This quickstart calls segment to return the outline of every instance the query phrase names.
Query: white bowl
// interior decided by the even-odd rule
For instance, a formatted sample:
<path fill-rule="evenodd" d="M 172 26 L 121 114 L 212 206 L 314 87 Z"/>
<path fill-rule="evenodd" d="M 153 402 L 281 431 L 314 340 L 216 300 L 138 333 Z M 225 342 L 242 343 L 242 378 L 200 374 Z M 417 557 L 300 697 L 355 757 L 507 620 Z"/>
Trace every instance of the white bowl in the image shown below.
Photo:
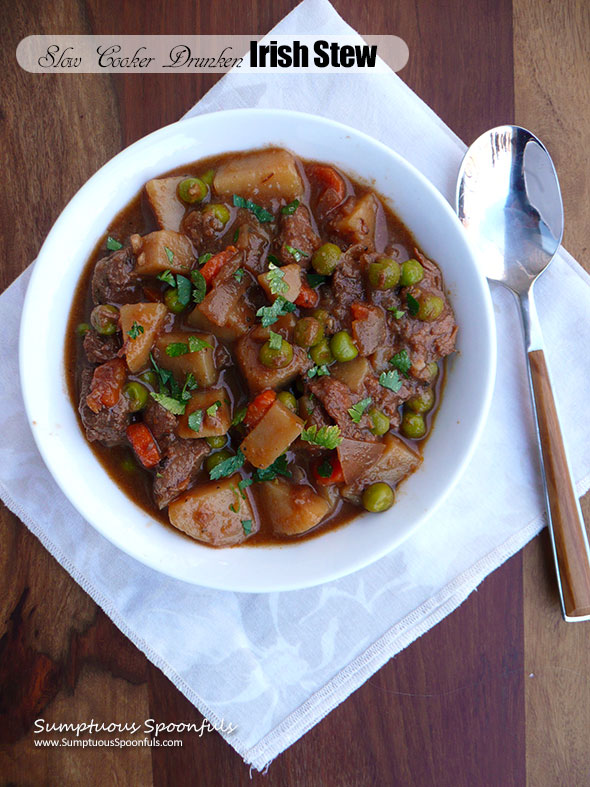
<path fill-rule="evenodd" d="M 112 543 L 146 565 L 187 582 L 232 591 L 261 592 L 302 588 L 333 580 L 366 566 L 395 548 L 432 514 L 455 485 L 471 457 L 488 413 L 495 371 L 495 331 L 489 288 L 478 268 L 454 212 L 437 190 L 415 169 L 386 146 L 353 129 L 320 117 L 286 111 L 260 110 L 232 110 L 192 118 L 158 130 L 123 151 L 105 165 L 80 189 L 60 215 L 39 254 L 25 300 L 20 336 L 20 370 L 26 410 L 38 448 L 54 478 L 79 512 Z M 447 361 L 447 381 L 433 431 L 425 446 L 423 466 L 402 485 L 395 506 L 385 514 L 360 516 L 347 525 L 313 539 L 280 546 L 215 550 L 192 541 L 151 517 L 128 498 L 109 477 L 86 442 L 67 393 L 64 364 L 66 326 L 75 288 L 91 252 L 116 214 L 127 205 L 148 179 L 189 162 L 220 153 L 270 145 L 284 146 L 304 158 L 330 162 L 368 182 L 389 199 L 392 208 L 412 232 L 423 251 L 440 265 L 459 326 L 457 353 Z"/>

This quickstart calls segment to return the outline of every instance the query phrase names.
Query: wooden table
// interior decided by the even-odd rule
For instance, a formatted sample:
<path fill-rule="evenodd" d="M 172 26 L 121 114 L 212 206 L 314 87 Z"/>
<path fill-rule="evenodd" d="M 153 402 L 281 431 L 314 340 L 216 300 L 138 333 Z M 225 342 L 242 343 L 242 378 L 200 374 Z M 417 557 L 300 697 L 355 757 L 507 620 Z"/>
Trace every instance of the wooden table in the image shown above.
<path fill-rule="evenodd" d="M 590 785 L 588 734 L 590 727 L 590 624 L 567 625 L 561 622 L 547 537 L 544 533 L 487 579 L 456 612 L 390 662 L 350 698 L 272 764 L 267 778 L 254 774 L 253 784 L 302 785 Z M 32 722 L 40 715 L 51 720 L 198 720 L 201 716 L 122 634 L 17 519 L 2 508 L 0 534 L 0 778 L 3 783 L 28 784 L 150 784 L 249 785 L 248 767 L 219 736 L 187 737 L 182 749 L 78 750 L 33 748 Z M 0 288 L 4 289 L 33 258 L 62 207 L 90 175 L 122 147 L 182 115 L 219 77 L 206 75 L 149 76 L 33 75 L 20 71 L 13 57 L 18 40 L 33 33 L 264 33 L 296 4 L 291 0 L 202 3 L 184 0 L 158 5 L 140 0 L 62 0 L 55 2 L 2 3 L 0 12 L 4 35 L 0 134 L 4 151 Z M 586 173 L 590 141 L 589 8 L 586 0 L 552 3 L 539 0 L 406 0 L 335 1 L 336 8 L 358 31 L 399 34 L 409 45 L 410 61 L 400 76 L 467 142 L 492 125 L 514 121 L 533 129 L 549 146 L 561 177 L 567 224 L 565 245 L 584 265 L 590 263 L 586 240 L 590 184 Z"/>

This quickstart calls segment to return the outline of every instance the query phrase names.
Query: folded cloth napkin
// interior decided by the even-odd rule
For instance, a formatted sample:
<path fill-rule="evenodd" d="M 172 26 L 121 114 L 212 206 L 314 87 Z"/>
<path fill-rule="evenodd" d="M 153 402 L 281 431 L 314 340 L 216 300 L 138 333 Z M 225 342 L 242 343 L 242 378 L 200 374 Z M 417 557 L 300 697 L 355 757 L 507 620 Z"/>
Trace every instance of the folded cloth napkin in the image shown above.
<path fill-rule="evenodd" d="M 117 550 L 82 519 L 58 489 L 35 448 L 16 387 L 19 318 L 29 274 L 25 272 L 0 298 L 0 321 L 5 339 L 0 345 L 0 493 L 4 501 L 134 643 L 156 664 L 211 722 L 232 723 L 237 731 L 223 735 L 248 763 L 260 770 L 378 670 L 384 663 L 456 608 L 491 571 L 518 550 L 544 526 L 543 503 L 517 314 L 511 295 L 499 289 L 493 293 L 498 330 L 498 374 L 491 412 L 482 440 L 464 477 L 437 514 L 389 556 L 347 578 L 305 591 L 252 595 L 220 592 L 188 585 L 152 571 Z M 465 146 L 396 75 L 349 75 L 345 80 L 322 75 L 231 75 L 224 77 L 189 114 L 246 106 L 289 108 L 317 113 L 352 124 L 392 147 L 416 166 L 452 201 L 458 168 Z M 579 391 L 590 377 L 590 278 L 563 249 L 538 285 L 538 304 L 549 362 L 578 493 L 584 493 L 590 484 L 590 420 L 581 409 Z M 275 28 L 274 33 L 352 33 L 326 0 L 306 0 Z"/>

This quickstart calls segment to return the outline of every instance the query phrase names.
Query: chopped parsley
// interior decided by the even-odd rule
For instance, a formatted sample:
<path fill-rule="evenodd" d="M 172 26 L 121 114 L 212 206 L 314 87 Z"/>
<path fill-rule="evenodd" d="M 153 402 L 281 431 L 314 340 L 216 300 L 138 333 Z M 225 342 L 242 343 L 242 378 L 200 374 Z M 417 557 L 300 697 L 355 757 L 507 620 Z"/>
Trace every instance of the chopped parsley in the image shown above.
<path fill-rule="evenodd" d="M 283 337 L 279 334 L 271 330 L 269 332 L 269 345 L 270 349 L 275 350 L 281 350 L 283 341 Z"/>
<path fill-rule="evenodd" d="M 170 357 L 177 357 L 190 352 L 187 344 L 183 342 L 174 342 L 167 344 L 165 352 Z"/>
<path fill-rule="evenodd" d="M 419 304 L 417 300 L 408 292 L 406 295 L 406 301 L 408 306 L 408 310 L 411 316 L 417 316 L 419 309 Z"/>
<path fill-rule="evenodd" d="M 170 263 L 172 263 L 174 259 L 174 253 L 171 249 L 166 246 L 164 246 L 164 250 L 168 259 Z"/>
<path fill-rule="evenodd" d="M 332 475 L 333 471 L 333 467 L 329 459 L 326 459 L 320 463 L 317 467 L 317 474 L 322 478 L 328 478 Z"/>
<path fill-rule="evenodd" d="M 190 395 L 189 391 L 193 390 L 198 388 L 198 384 L 195 379 L 193 373 L 189 372 L 186 377 L 184 385 L 181 393 L 180 398 L 183 401 L 190 399 Z"/>
<path fill-rule="evenodd" d="M 213 254 L 208 252 L 203 254 L 198 257 L 198 265 L 201 266 L 205 264 L 207 262 L 212 258 Z"/>
<path fill-rule="evenodd" d="M 203 412 L 201 409 L 197 409 L 189 414 L 188 419 L 188 425 L 190 429 L 196 432 L 199 432 L 201 428 L 203 420 Z"/>
<path fill-rule="evenodd" d="M 236 243 L 238 240 L 240 232 L 240 230 L 241 229 L 237 228 L 234 233 L 232 241 L 234 243 Z"/>
<path fill-rule="evenodd" d="M 193 285 L 193 301 L 196 303 L 201 303 L 205 297 L 207 289 L 207 283 L 205 278 L 201 272 L 195 269 L 196 270 L 191 271 L 191 278 Z"/>
<path fill-rule="evenodd" d="M 187 306 L 190 301 L 191 295 L 191 284 L 189 280 L 185 277 L 181 275 L 177 275 L 176 278 L 177 287 L 176 285 L 178 302 L 183 306 Z"/>
<path fill-rule="evenodd" d="M 286 300 L 283 296 L 279 295 L 276 299 L 272 306 L 259 308 L 255 315 L 261 318 L 262 326 L 266 327 L 276 322 L 279 317 L 283 315 L 295 311 L 296 305 Z"/>
<path fill-rule="evenodd" d="M 249 478 L 244 478 L 238 482 L 238 488 L 243 499 L 246 499 L 246 496 L 244 490 L 252 485 L 253 481 Z"/>
<path fill-rule="evenodd" d="M 285 272 L 272 263 L 269 263 L 269 269 L 266 276 L 270 291 L 273 295 L 282 295 L 289 290 L 289 285 L 284 280 Z"/>
<path fill-rule="evenodd" d="M 404 349 L 394 355 L 390 360 L 390 362 L 394 368 L 401 372 L 406 378 L 409 376 L 409 371 L 412 365 L 412 362 L 408 353 L 407 350 Z"/>
<path fill-rule="evenodd" d="M 166 392 L 168 389 L 168 384 L 174 379 L 171 372 L 168 370 L 162 369 L 156 362 L 153 357 L 152 353 L 150 351 L 150 360 L 155 371 L 158 377 L 160 393 Z"/>
<path fill-rule="evenodd" d="M 281 208 L 281 213 L 284 215 L 292 215 L 297 209 L 300 203 L 298 199 L 296 199 Z"/>
<path fill-rule="evenodd" d="M 235 194 L 233 196 L 233 205 L 236 207 L 245 208 L 254 214 L 260 223 L 270 222 L 274 219 L 273 215 L 262 207 L 249 200 L 243 198 Z"/>
<path fill-rule="evenodd" d="M 217 411 L 221 406 L 221 402 L 220 401 L 216 401 L 206 409 L 207 416 L 214 417 Z"/>
<path fill-rule="evenodd" d="M 398 370 L 391 370 L 393 371 L 382 372 L 379 378 L 379 382 L 381 386 L 395 393 L 401 389 L 403 383 L 399 376 Z"/>
<path fill-rule="evenodd" d="M 157 279 L 166 283 L 171 287 L 175 287 L 176 285 L 175 279 L 173 275 L 170 270 L 166 270 L 156 276 Z"/>
<path fill-rule="evenodd" d="M 325 376 L 329 376 L 330 372 L 327 365 L 324 364 L 319 366 L 314 366 L 308 371 L 307 375 L 309 378 Z"/>
<path fill-rule="evenodd" d="M 367 408 L 371 403 L 372 399 L 369 397 L 358 402 L 348 409 L 348 412 L 350 416 L 352 421 L 357 424 L 359 423 L 364 413 Z"/>
<path fill-rule="evenodd" d="M 293 475 L 288 468 L 287 455 L 282 453 L 273 463 L 266 468 L 260 469 L 255 469 L 253 476 L 254 481 L 258 482 L 271 481 L 276 479 L 280 475 L 289 478 Z"/>
<path fill-rule="evenodd" d="M 308 253 L 294 247 L 290 246 L 289 244 L 285 244 L 285 248 L 287 252 L 291 254 L 297 262 L 300 262 L 302 258 L 311 256 Z"/>
<path fill-rule="evenodd" d="M 114 238 L 108 235 L 106 242 L 106 248 L 111 251 L 115 251 L 119 250 L 123 248 L 123 244 L 118 241 Z"/>
<path fill-rule="evenodd" d="M 245 418 L 247 410 L 246 405 L 237 411 L 234 416 L 231 422 L 231 426 L 236 426 L 243 422 Z"/>
<path fill-rule="evenodd" d="M 307 281 L 310 287 L 314 288 L 322 284 L 327 280 L 327 276 L 315 273 L 307 273 Z"/>
<path fill-rule="evenodd" d="M 201 351 L 205 349 L 213 349 L 211 344 L 206 341 L 195 336 L 192 335 L 188 337 L 188 347 L 190 352 L 197 352 Z"/>
<path fill-rule="evenodd" d="M 134 321 L 130 329 L 126 334 L 133 340 L 137 339 L 139 335 L 144 333 L 144 329 L 142 325 L 138 324 L 137 321 Z"/>
<path fill-rule="evenodd" d="M 241 283 L 245 274 L 245 270 L 241 267 L 237 269 L 233 275 L 233 278 L 239 283 Z"/>
<path fill-rule="evenodd" d="M 269 263 L 269 267 L 271 263 L 277 266 L 280 266 L 280 260 L 273 254 L 269 253 L 267 256 L 267 260 Z"/>
<path fill-rule="evenodd" d="M 151 395 L 157 403 L 175 415 L 184 415 L 186 404 L 173 397 L 163 393 L 157 393 L 151 392 Z"/>
<path fill-rule="evenodd" d="M 251 518 L 246 520 L 241 520 L 241 522 L 243 529 L 244 533 L 246 536 L 250 535 L 250 534 L 252 530 L 252 522 Z"/>
<path fill-rule="evenodd" d="M 241 468 L 245 462 L 245 457 L 239 448 L 236 454 L 221 462 L 210 470 L 210 480 L 217 480 L 231 475 Z"/>
<path fill-rule="evenodd" d="M 393 315 L 395 319 L 401 319 L 404 315 L 405 314 L 405 310 L 401 310 L 394 306 L 395 307 L 387 307 L 388 311 L 392 312 Z"/>
<path fill-rule="evenodd" d="M 337 425 L 329 426 L 323 426 L 319 428 L 315 424 L 303 430 L 301 434 L 301 439 L 312 444 L 332 450 L 341 444 L 342 440 L 340 429 Z"/>

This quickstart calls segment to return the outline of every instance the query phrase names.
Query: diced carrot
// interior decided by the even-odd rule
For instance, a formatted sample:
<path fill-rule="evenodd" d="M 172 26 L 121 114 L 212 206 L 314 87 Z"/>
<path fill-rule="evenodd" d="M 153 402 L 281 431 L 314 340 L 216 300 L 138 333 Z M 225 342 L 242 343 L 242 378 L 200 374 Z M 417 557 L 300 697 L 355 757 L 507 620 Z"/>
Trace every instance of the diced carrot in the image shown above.
<path fill-rule="evenodd" d="M 120 358 L 117 358 L 104 363 L 97 367 L 94 372 L 90 392 L 86 400 L 87 405 L 93 412 L 98 413 L 103 407 L 110 408 L 114 406 L 118 402 L 127 374 L 125 361 Z"/>
<path fill-rule="evenodd" d="M 276 399 L 276 392 L 271 389 L 267 389 L 256 396 L 252 402 L 248 406 L 244 422 L 245 426 L 250 429 L 254 427 L 262 418 L 272 405 Z"/>
<path fill-rule="evenodd" d="M 353 316 L 355 320 L 363 320 L 367 319 L 370 313 L 370 309 L 366 305 L 359 302 L 352 303 L 350 308 Z"/>
<path fill-rule="evenodd" d="M 324 165 L 314 165 L 311 169 L 311 176 L 323 187 L 323 191 L 330 189 L 334 192 L 339 203 L 344 199 L 346 192 L 346 186 L 343 178 L 333 167 Z"/>
<path fill-rule="evenodd" d="M 300 294 L 298 296 L 294 301 L 297 306 L 304 308 L 312 308 L 316 307 L 319 301 L 319 295 L 317 291 L 309 286 L 305 281 L 302 281 Z"/>
<path fill-rule="evenodd" d="M 339 460 L 337 456 L 333 456 L 328 459 L 321 459 L 317 460 L 312 464 L 312 468 L 314 479 L 319 485 L 326 486 L 334 484 L 339 484 L 345 482 L 343 471 Z M 331 465 L 332 471 L 330 475 L 326 477 L 319 472 L 319 468 L 324 464 Z"/>
<path fill-rule="evenodd" d="M 233 246 L 228 246 L 227 248 L 211 257 L 199 270 L 209 285 L 216 276 L 217 276 L 221 269 L 239 250 Z"/>
<path fill-rule="evenodd" d="M 144 467 L 148 468 L 153 467 L 159 463 L 161 456 L 159 449 L 148 427 L 143 423 L 133 423 L 128 426 L 126 432 L 127 437 L 137 457 Z"/>

